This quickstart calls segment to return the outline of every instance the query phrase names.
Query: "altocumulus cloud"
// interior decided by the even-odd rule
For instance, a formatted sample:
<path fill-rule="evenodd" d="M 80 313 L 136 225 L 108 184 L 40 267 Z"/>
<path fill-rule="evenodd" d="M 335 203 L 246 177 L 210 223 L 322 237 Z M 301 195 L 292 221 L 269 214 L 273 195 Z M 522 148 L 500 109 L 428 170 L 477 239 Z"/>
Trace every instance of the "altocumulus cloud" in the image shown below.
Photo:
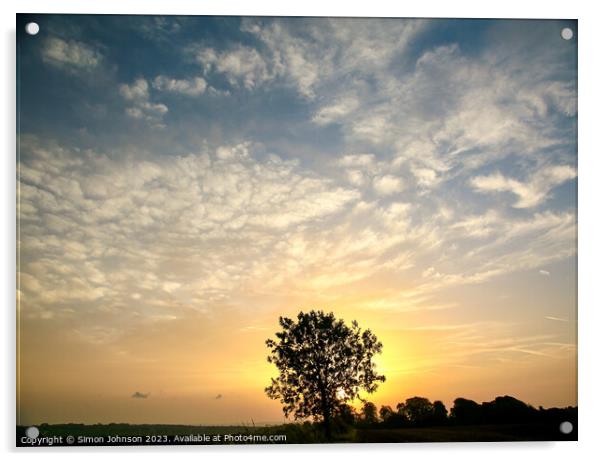
<path fill-rule="evenodd" d="M 109 310 L 133 306 L 140 315 L 132 321 L 169 319 L 235 299 L 244 287 L 254 286 L 253 294 L 304 293 L 311 289 L 326 294 L 380 273 L 415 281 L 415 288 L 402 294 L 384 291 L 378 299 L 348 301 L 389 309 L 419 308 L 438 287 L 480 282 L 510 271 L 533 268 L 574 254 L 575 215 L 570 212 L 541 212 L 530 217 L 510 218 L 500 210 L 483 216 L 464 216 L 439 206 L 427 214 L 417 204 L 400 200 L 401 196 L 387 195 L 387 202 L 368 198 L 361 188 L 339 186 L 333 179 L 302 168 L 297 161 L 256 153 L 252 144 L 242 143 L 175 157 L 124 156 L 116 160 L 97 152 L 73 150 L 35 137 L 22 138 L 23 161 L 20 165 L 21 267 L 21 289 L 25 316 L 47 319 L 78 315 L 76 310 L 59 308 L 83 304 Z M 370 155 L 356 154 L 341 161 L 346 165 L 372 165 L 374 161 Z M 434 269 L 425 271 L 424 261 L 438 261 Z M 473 246 L 476 237 L 482 244 Z M 236 242 L 235 247 L 222 242 Z"/>
<path fill-rule="evenodd" d="M 134 119 L 138 119 L 150 122 L 152 126 L 159 127 L 166 127 L 162 122 L 163 117 L 168 111 L 168 107 L 162 103 L 157 103 L 150 101 L 149 83 L 143 78 L 139 78 L 130 84 L 121 84 L 118 89 L 121 95 L 130 105 L 124 110 L 128 116 Z"/>
<path fill-rule="evenodd" d="M 189 96 L 198 96 L 204 93 L 208 86 L 206 81 L 201 77 L 194 77 L 190 79 L 176 79 L 161 75 L 155 78 L 153 82 L 153 87 L 160 91 L 164 91 L 183 94 Z"/>
<path fill-rule="evenodd" d="M 199 305 L 211 302 L 261 271 L 261 261 L 271 257 L 270 251 L 293 226 L 325 219 L 343 210 L 360 197 L 357 191 L 333 185 L 331 181 L 303 170 L 293 161 L 285 161 L 273 155 L 260 162 L 249 154 L 249 144 L 221 147 L 213 151 L 168 159 L 113 160 L 103 155 L 89 152 L 84 161 L 80 153 L 52 144 L 45 144 L 34 138 L 27 138 L 22 145 L 29 160 L 20 164 L 22 238 L 24 242 L 22 270 L 24 274 L 22 288 L 38 306 L 58 303 L 103 301 L 105 305 L 120 304 L 128 299 L 147 301 L 156 306 L 168 305 L 177 294 L 185 295 Z M 232 251 L 218 243 L 227 239 L 241 243 L 238 251 Z M 178 268 L 184 260 L 199 260 L 199 266 L 193 269 L 188 263 Z M 138 286 L 136 299 L 131 297 L 130 286 Z M 174 273 L 166 278 L 166 268 Z"/>
<path fill-rule="evenodd" d="M 233 50 L 221 52 L 217 52 L 211 48 L 207 48 L 201 49 L 196 52 L 196 58 L 203 68 L 205 74 L 216 72 L 225 75 L 229 83 L 236 87 L 242 86 L 247 89 L 253 89 L 274 78 L 274 73 L 268 69 L 268 65 L 264 59 L 256 49 L 240 46 Z"/>
<path fill-rule="evenodd" d="M 45 62 L 59 67 L 83 70 L 91 70 L 99 66 L 102 60 L 102 54 L 92 47 L 84 43 L 73 40 L 66 40 L 56 37 L 50 37 L 45 42 L 42 49 L 42 57 Z"/>

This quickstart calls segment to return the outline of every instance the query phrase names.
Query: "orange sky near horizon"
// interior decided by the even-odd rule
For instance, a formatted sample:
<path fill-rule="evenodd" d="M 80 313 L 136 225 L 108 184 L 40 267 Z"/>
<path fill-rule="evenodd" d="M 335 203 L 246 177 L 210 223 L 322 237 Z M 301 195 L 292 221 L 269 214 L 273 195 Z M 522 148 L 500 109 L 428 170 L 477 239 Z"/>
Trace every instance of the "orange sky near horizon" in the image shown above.
<path fill-rule="evenodd" d="M 252 317 L 234 308 L 190 318 L 156 322 L 132 329 L 116 340 L 99 331 L 87 333 L 95 336 L 93 341 L 65 325 L 58 329 L 47 329 L 45 320 L 28 321 L 21 329 L 20 388 L 22 424 L 58 423 L 62 422 L 107 423 L 111 422 L 201 424 L 275 423 L 284 421 L 279 403 L 268 399 L 263 390 L 277 370 L 265 360 L 268 352 L 264 341 L 277 330 L 279 314 L 294 318 L 299 309 L 292 308 L 267 312 Z M 537 407 L 576 406 L 576 354 L 570 323 L 536 317 L 516 323 L 511 317 L 461 319 L 454 308 L 401 312 L 348 308 L 336 304 L 327 310 L 348 321 L 356 318 L 362 328 L 370 328 L 383 343 L 383 353 L 376 358 L 378 370 L 388 378 L 374 394 L 362 396 L 379 405 L 394 405 L 416 395 L 444 401 L 449 411 L 456 396 L 487 402 L 499 395 L 511 395 Z M 571 297 L 564 289 L 575 285 L 570 283 L 564 287 L 550 287 L 543 302 L 561 305 Z M 566 344 L 552 341 L 553 334 L 567 335 Z M 496 284 L 489 283 L 479 289 L 493 295 Z M 135 391 L 149 395 L 143 399 L 130 397 Z M 310 309 L 321 306 L 304 304 Z M 507 297 L 499 303 L 509 303 Z M 290 306 L 301 305 L 291 301 Z"/>

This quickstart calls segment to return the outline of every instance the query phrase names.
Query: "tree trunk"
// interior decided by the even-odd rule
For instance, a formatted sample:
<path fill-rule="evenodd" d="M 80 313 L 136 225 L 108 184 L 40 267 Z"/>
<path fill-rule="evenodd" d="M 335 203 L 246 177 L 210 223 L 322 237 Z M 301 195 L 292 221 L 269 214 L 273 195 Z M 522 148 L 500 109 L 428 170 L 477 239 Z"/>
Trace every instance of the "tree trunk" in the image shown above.
<path fill-rule="evenodd" d="M 330 441 L 332 437 L 331 430 L 331 420 L 330 416 L 331 409 L 328 401 L 325 380 L 320 369 L 319 371 L 317 377 L 319 392 L 320 390 L 320 397 L 322 413 L 325 435 L 327 440 Z"/>
<path fill-rule="evenodd" d="M 323 384 L 320 378 L 319 384 L 321 397 L 321 401 L 323 421 L 325 434 L 327 440 L 331 440 L 332 436 L 331 431 L 330 407 L 327 401 L 326 391 Z"/>
<path fill-rule="evenodd" d="M 329 441 L 332 439 L 330 415 L 328 410 L 325 410 L 323 415 L 324 425 L 325 435 L 327 440 Z"/>

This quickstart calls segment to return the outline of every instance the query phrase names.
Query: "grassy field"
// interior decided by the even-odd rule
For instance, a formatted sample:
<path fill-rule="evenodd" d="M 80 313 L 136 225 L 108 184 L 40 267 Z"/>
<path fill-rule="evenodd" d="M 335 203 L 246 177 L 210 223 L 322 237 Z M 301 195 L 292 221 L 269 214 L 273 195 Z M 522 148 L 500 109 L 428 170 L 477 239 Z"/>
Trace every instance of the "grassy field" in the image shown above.
<path fill-rule="evenodd" d="M 390 443 L 421 442 L 491 442 L 510 441 L 545 441 L 578 440 L 576 431 L 569 435 L 563 435 L 556 425 L 536 424 L 505 424 L 503 425 L 456 426 L 390 429 L 373 429 L 357 430 L 356 435 L 356 442 Z"/>
<path fill-rule="evenodd" d="M 142 425 L 116 424 L 99 425 L 61 424 L 59 425 L 40 425 L 38 440 L 45 437 L 53 438 L 53 445 L 105 445 L 174 444 L 204 444 L 257 443 L 268 444 L 272 443 L 285 444 L 326 443 L 320 427 L 308 424 L 291 424 L 261 427 L 243 426 Z M 390 443 L 457 442 L 577 440 L 577 430 L 567 436 L 561 433 L 556 425 L 544 424 L 502 424 L 496 425 L 424 427 L 418 428 L 352 428 L 334 435 L 332 443 Z M 33 445 L 33 441 L 24 442 L 25 427 L 17 427 L 17 446 Z M 119 437 L 122 439 L 111 441 L 110 437 Z M 66 442 L 70 435 L 72 442 Z M 44 446 L 48 443 L 37 442 Z"/>

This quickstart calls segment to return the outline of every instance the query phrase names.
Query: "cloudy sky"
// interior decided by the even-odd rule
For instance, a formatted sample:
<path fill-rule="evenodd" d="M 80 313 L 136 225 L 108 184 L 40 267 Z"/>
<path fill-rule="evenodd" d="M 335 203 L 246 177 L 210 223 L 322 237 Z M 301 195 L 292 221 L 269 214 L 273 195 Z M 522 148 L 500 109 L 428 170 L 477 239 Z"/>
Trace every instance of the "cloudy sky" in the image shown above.
<path fill-rule="evenodd" d="M 378 366 L 389 379 L 371 399 L 390 406 L 418 394 L 450 404 L 458 396 L 484 401 L 509 393 L 536 406 L 576 405 L 576 266 L 577 96 L 576 37 L 564 41 L 560 30 L 577 25 L 570 21 L 439 20 L 25 15 L 18 18 L 19 176 L 19 421 L 24 424 L 47 422 L 100 422 L 229 423 L 282 421 L 280 407 L 262 392 L 276 371 L 266 360 L 265 340 L 277 330 L 277 317 L 312 308 L 324 309 L 371 329 L 385 344 Z M 41 25 L 38 36 L 26 36 L 22 26 L 33 19 Z"/>

